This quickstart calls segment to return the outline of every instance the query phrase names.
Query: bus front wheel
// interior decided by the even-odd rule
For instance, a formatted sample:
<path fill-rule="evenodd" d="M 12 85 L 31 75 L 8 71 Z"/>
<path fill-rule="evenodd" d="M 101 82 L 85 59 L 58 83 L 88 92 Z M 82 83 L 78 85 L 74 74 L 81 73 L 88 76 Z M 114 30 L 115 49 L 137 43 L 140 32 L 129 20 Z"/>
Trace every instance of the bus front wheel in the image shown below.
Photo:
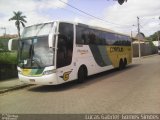
<path fill-rule="evenodd" d="M 78 83 L 83 83 L 87 77 L 87 68 L 85 66 L 81 66 L 78 71 Z"/>

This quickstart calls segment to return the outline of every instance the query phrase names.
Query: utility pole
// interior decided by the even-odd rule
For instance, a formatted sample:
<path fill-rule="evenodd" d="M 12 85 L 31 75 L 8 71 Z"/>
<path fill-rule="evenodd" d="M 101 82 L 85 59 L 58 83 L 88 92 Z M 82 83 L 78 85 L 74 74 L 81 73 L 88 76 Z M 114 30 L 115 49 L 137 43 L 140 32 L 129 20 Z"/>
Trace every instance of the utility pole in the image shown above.
<path fill-rule="evenodd" d="M 160 39 L 159 35 L 159 31 L 157 31 L 157 40 L 160 45 L 159 40 L 160 42 L 159 38 Z"/>
<path fill-rule="evenodd" d="M 140 30 L 139 17 L 137 15 L 137 20 L 138 32 L 137 39 L 138 37 L 138 46 L 139 54 L 139 58 L 141 58 L 141 51 L 140 38 L 139 39 L 140 34 Z"/>
<path fill-rule="evenodd" d="M 157 31 L 158 35 L 158 46 L 160 46 L 160 41 L 159 30 Z M 160 21 L 160 17 L 159 15 L 159 19 Z M 160 24 L 159 23 L 159 25 L 160 25 Z"/>

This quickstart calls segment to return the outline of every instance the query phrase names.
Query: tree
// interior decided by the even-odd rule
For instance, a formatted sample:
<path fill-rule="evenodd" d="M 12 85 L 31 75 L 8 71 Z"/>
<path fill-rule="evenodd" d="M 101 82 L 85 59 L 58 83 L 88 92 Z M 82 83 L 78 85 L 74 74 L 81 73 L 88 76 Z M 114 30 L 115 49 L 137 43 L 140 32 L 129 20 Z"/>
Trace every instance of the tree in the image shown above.
<path fill-rule="evenodd" d="M 15 25 L 17 29 L 18 33 L 18 37 L 20 37 L 20 26 L 21 24 L 24 28 L 25 26 L 25 24 L 23 24 L 28 22 L 25 20 L 26 16 L 22 15 L 22 12 L 21 11 L 15 12 L 16 11 L 13 12 L 14 16 L 9 19 L 9 21 L 14 20 L 15 20 Z"/>
<path fill-rule="evenodd" d="M 151 40 L 152 41 L 157 41 L 158 39 L 158 32 L 160 37 L 160 31 L 158 31 L 148 37 L 147 39 Z"/>

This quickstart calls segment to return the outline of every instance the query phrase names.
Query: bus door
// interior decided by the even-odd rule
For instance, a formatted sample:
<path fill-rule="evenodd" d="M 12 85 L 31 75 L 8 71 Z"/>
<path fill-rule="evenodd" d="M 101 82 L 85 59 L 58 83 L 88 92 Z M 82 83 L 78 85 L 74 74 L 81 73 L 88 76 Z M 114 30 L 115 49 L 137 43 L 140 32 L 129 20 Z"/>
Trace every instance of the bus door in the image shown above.
<path fill-rule="evenodd" d="M 72 63 L 73 49 L 73 24 L 65 23 L 61 23 L 60 22 L 59 27 L 58 43 L 57 46 L 58 50 L 57 51 L 57 63 L 56 68 L 57 66 L 58 79 L 63 80 L 61 81 L 59 82 L 63 82 L 68 81 L 72 79 L 74 74 L 73 71 L 74 67 Z"/>

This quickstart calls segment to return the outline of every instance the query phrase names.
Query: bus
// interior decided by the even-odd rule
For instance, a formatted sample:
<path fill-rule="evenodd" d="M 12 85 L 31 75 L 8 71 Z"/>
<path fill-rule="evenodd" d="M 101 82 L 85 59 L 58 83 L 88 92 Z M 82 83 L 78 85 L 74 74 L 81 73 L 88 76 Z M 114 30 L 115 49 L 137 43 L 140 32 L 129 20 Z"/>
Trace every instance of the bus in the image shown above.
<path fill-rule="evenodd" d="M 62 21 L 55 21 L 51 22 L 29 26 L 24 28 L 23 32 L 19 40 L 18 59 L 18 66 L 17 66 L 19 78 L 21 82 L 32 84 L 51 85 L 55 85 L 64 83 L 69 81 L 76 80 L 81 83 L 89 76 L 95 74 L 115 68 L 123 69 L 124 67 L 132 62 L 132 56 L 131 39 L 129 36 L 122 34 L 106 29 L 83 24 L 82 23 L 78 23 Z"/>

